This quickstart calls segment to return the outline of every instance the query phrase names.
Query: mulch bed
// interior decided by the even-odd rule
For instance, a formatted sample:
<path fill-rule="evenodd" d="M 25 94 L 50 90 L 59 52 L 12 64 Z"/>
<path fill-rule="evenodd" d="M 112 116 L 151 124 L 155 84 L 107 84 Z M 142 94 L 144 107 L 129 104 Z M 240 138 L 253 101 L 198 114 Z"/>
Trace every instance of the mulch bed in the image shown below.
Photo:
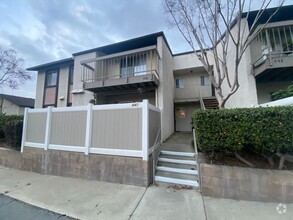
<path fill-rule="evenodd" d="M 271 169 L 278 169 L 279 163 L 279 157 L 274 157 L 274 161 L 275 165 L 273 166 L 272 166 L 268 163 L 267 159 L 259 155 L 253 153 L 247 152 L 243 152 L 241 155 L 244 159 L 254 164 L 254 168 Z M 231 166 L 246 167 L 250 167 L 235 157 L 236 156 L 231 155 L 217 154 L 217 158 L 213 160 L 212 161 L 206 158 L 206 162 L 211 164 L 224 165 Z M 293 170 L 293 163 L 286 161 L 284 165 L 284 170 Z"/>

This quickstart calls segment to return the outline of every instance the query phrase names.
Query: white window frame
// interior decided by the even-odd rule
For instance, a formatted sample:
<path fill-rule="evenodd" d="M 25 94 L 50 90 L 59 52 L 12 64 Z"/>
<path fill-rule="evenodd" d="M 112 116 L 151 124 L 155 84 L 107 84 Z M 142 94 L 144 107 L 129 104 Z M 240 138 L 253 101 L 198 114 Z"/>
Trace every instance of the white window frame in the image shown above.
<path fill-rule="evenodd" d="M 200 85 L 203 86 L 209 86 L 211 84 L 209 78 L 209 76 L 200 76 Z"/>
<path fill-rule="evenodd" d="M 185 86 L 185 84 L 184 79 L 178 78 L 175 80 L 175 87 L 178 88 L 184 88 Z"/>

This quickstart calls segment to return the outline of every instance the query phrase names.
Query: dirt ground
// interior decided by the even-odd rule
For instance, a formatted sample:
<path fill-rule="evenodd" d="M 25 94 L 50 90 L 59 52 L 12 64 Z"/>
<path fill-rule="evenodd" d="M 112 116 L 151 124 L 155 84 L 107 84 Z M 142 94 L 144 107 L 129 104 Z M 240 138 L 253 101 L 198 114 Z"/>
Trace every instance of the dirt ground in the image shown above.
<path fill-rule="evenodd" d="M 253 153 L 245 152 L 240 155 L 244 158 L 244 159 L 250 162 L 254 165 L 254 168 L 273 169 L 278 169 L 279 163 L 279 157 L 274 157 L 274 166 L 272 166 L 268 163 L 267 159 L 259 155 Z M 249 166 L 238 159 L 233 155 L 231 155 L 217 154 L 217 158 L 213 160 L 206 159 L 206 162 L 212 164 L 223 165 L 234 166 L 245 167 L 249 167 Z M 284 170 L 293 170 L 293 163 L 286 161 L 284 164 Z"/>

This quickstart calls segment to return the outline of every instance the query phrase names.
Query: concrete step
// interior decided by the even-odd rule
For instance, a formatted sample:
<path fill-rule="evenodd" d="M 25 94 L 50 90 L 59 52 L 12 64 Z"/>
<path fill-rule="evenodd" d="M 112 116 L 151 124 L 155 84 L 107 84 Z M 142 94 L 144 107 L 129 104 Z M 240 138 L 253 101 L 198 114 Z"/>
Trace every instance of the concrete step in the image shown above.
<path fill-rule="evenodd" d="M 185 174 L 172 172 L 160 171 L 157 170 L 155 174 L 155 176 L 159 176 L 172 178 L 188 180 L 195 181 L 196 181 L 200 178 L 196 175 L 192 174 Z"/>
<path fill-rule="evenodd" d="M 162 162 L 158 161 L 157 167 L 158 166 L 170 167 L 182 169 L 195 170 L 197 169 L 197 166 L 188 164 L 179 164 L 166 162 Z"/>
<path fill-rule="evenodd" d="M 171 167 L 161 166 L 157 166 L 156 170 L 159 171 L 171 172 L 175 173 L 186 174 L 198 175 L 198 171 L 197 170 L 185 169 Z"/>
<path fill-rule="evenodd" d="M 170 151 L 162 150 L 161 153 L 163 155 L 178 156 L 190 157 L 194 157 L 195 155 L 195 153 L 188 152 L 176 151 Z"/>
<path fill-rule="evenodd" d="M 197 163 L 195 160 L 185 160 L 179 159 L 163 158 L 161 157 L 157 160 L 160 162 L 165 162 L 169 163 L 182 164 L 195 165 L 196 167 Z"/>
<path fill-rule="evenodd" d="M 157 174 L 155 177 L 155 181 L 163 182 L 168 183 L 183 185 L 191 186 L 196 187 L 200 186 L 199 185 L 198 181 L 194 180 L 189 180 L 174 178 L 167 177 L 161 176 L 157 176 Z"/>
<path fill-rule="evenodd" d="M 162 171 L 157 170 L 155 174 L 155 176 L 161 176 L 173 178 L 187 180 L 191 180 L 195 181 L 198 180 L 198 176 L 193 174 L 189 174 L 175 173 L 170 172 Z"/>
<path fill-rule="evenodd" d="M 160 154 L 159 157 L 160 158 L 176 159 L 183 160 L 190 160 L 194 161 L 197 159 L 194 157 L 186 156 L 188 157 L 184 156 L 178 156 L 170 155 Z"/>

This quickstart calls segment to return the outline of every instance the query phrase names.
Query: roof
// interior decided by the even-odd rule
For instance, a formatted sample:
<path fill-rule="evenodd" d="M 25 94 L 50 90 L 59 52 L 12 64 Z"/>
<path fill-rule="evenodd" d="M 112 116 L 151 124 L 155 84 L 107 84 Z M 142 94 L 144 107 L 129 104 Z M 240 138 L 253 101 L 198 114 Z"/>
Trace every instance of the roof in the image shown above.
<path fill-rule="evenodd" d="M 166 43 L 171 54 L 173 54 L 172 53 L 171 49 L 163 32 L 164 31 L 162 31 L 150 34 L 120 42 L 108 45 L 95 48 L 92 49 L 79 52 L 73 54 L 73 56 L 76 56 L 92 52 L 96 52 L 97 51 L 102 52 L 107 54 L 118 53 L 124 51 L 140 48 L 155 45 L 157 44 L 157 38 L 161 36 L 162 37 L 163 37 Z"/>
<path fill-rule="evenodd" d="M 16 105 L 20 106 L 21 107 L 29 107 L 33 108 L 34 106 L 35 99 L 23 97 L 16 96 L 4 94 L 0 94 L 0 97 L 9 101 Z"/>
<path fill-rule="evenodd" d="M 289 5 L 287 6 L 283 6 L 279 8 L 280 7 L 269 8 L 264 11 L 262 15 L 258 20 L 258 24 L 265 24 L 272 14 L 277 10 L 279 11 L 273 16 L 269 22 L 271 23 L 276 22 L 280 22 L 284 21 L 293 20 L 293 5 Z M 257 11 L 250 11 L 248 15 L 248 23 L 250 29 L 256 17 L 259 10 L 255 10 Z M 248 12 L 246 12 L 242 14 L 242 18 L 244 18 L 246 17 Z"/>
<path fill-rule="evenodd" d="M 52 62 L 47 63 L 32 67 L 26 69 L 29 71 L 38 71 L 44 69 L 59 67 L 63 65 L 67 65 L 73 63 L 74 61 L 74 60 L 71 56 L 70 58 L 66 58 L 66 59 L 59 60 Z"/>

